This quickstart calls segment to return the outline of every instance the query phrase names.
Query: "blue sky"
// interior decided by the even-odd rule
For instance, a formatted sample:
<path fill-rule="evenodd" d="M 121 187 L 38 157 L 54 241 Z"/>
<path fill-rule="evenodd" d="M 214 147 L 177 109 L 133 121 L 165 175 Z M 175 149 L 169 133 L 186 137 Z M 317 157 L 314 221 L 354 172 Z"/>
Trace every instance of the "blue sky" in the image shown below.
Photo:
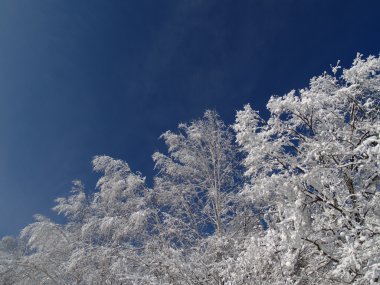
<path fill-rule="evenodd" d="M 158 139 L 160 134 L 169 129 L 175 129 L 178 123 L 200 117 L 207 108 L 216 109 L 227 123 L 232 123 L 236 111 L 248 102 L 263 112 L 269 95 L 282 95 L 294 88 L 305 87 L 312 76 L 320 74 L 339 59 L 348 67 L 358 51 L 366 55 L 380 53 L 380 40 L 379 1 L 321 1 L 271 0 L 233 1 L 215 0 L 131 1 L 37 0 L 0 0 L 0 235 L 15 234 L 23 227 L 33 221 L 32 214 L 40 213 L 50 216 L 55 197 L 67 195 L 72 179 L 82 179 L 89 190 L 93 189 L 96 176 L 91 170 L 90 159 L 97 154 L 105 154 L 126 160 L 133 170 L 140 171 L 151 180 L 153 173 L 152 153 L 163 146 Z"/>

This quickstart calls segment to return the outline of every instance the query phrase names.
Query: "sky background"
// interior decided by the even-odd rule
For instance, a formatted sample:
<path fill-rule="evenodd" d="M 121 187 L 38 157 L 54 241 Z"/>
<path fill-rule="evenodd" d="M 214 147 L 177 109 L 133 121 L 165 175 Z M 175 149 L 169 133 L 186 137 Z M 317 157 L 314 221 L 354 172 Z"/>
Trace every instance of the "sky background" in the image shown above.
<path fill-rule="evenodd" d="M 233 123 L 235 112 L 247 103 L 264 112 L 266 103 L 271 95 L 282 95 L 293 89 L 305 87 L 311 77 L 320 74 L 340 59 L 343 66 L 349 67 L 357 52 L 378 55 L 380 50 L 380 1 L 336 1 L 254 0 L 250 1 L 198 0 L 149 1 L 83 0 L 0 0 L 0 235 L 17 234 L 21 228 L 33 221 L 32 214 L 39 213 L 55 218 L 50 210 L 56 197 L 67 195 L 73 179 L 81 179 L 89 192 L 93 191 L 97 175 L 92 172 L 90 162 L 94 155 L 105 154 L 128 161 L 133 171 L 141 171 L 151 183 L 153 172 L 152 152 L 164 149 L 157 137 L 166 130 L 174 130 L 179 122 L 186 122 L 200 117 L 207 108 L 216 109 L 228 124 Z"/>

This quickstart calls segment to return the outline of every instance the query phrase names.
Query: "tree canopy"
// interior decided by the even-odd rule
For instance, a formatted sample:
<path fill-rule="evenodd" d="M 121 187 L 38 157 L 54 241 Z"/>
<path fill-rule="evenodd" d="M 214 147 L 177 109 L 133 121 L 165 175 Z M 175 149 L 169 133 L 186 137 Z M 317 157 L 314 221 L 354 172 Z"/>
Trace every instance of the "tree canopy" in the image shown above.
<path fill-rule="evenodd" d="M 271 97 L 267 105 L 269 116 L 263 117 L 248 104 L 236 114 L 236 122 L 231 126 L 226 125 L 215 111 L 207 110 L 203 117 L 186 124 L 180 124 L 177 131 L 167 131 L 161 137 L 167 147 L 167 151 L 153 153 L 156 173 L 153 186 L 147 185 L 141 173 L 132 171 L 126 162 L 106 156 L 96 156 L 93 160 L 93 169 L 101 174 L 94 192 L 87 192 L 80 181 L 75 181 L 68 197 L 58 198 L 53 210 L 66 217 L 66 222 L 61 224 L 40 215 L 35 216 L 36 221 L 23 229 L 18 237 L 3 237 L 0 242 L 0 284 L 230 284 L 378 284 L 380 280 L 380 58 L 373 56 L 365 58 L 358 54 L 350 68 L 344 69 L 337 65 L 328 73 L 312 78 L 308 87 L 292 91 L 285 95 Z"/>

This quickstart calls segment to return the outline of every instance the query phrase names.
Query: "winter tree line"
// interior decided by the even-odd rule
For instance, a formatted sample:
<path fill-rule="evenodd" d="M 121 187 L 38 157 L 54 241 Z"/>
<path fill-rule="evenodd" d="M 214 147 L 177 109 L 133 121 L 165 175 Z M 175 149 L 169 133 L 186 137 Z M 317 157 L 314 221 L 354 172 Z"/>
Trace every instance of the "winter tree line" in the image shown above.
<path fill-rule="evenodd" d="M 332 71 L 312 78 L 307 88 L 292 91 L 282 97 L 272 96 L 267 105 L 268 115 L 265 119 L 249 105 L 237 112 L 235 124 L 226 126 L 215 111 L 206 111 L 203 117 L 186 124 L 180 124 L 176 132 L 168 131 L 161 136 L 167 147 L 167 152 L 153 154 L 156 173 L 153 187 L 148 187 L 142 174 L 132 171 L 126 162 L 106 156 L 96 156 L 93 160 L 93 169 L 101 174 L 95 193 L 87 194 L 81 182 L 75 181 L 68 197 L 56 199 L 55 211 L 66 218 L 67 223 L 59 224 L 41 215 L 35 215 L 35 222 L 25 227 L 17 238 L 3 237 L 0 244 L 0 284 L 226 284 L 380 284 L 380 58 L 373 56 L 365 58 L 358 54 L 349 70 L 338 66 L 332 67 Z"/>

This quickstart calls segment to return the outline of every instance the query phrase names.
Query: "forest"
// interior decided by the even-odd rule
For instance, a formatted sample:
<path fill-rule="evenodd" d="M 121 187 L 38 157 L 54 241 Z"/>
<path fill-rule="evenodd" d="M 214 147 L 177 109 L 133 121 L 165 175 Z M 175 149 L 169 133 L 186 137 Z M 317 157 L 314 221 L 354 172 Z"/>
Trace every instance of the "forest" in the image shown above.
<path fill-rule="evenodd" d="M 179 124 L 177 130 L 164 132 L 160 138 L 167 147 L 166 151 L 154 153 L 155 174 L 153 186 L 148 186 L 142 173 L 132 170 L 127 162 L 104 155 L 94 157 L 92 161 L 93 169 L 100 177 L 94 190 L 86 190 L 81 181 L 73 181 L 72 188 L 67 197 L 56 198 L 53 210 L 64 217 L 65 223 L 60 223 L 41 215 L 35 215 L 35 222 L 26 226 L 17 237 L 5 236 L 0 240 L 0 284 L 97 284 L 101 285 L 154 284 L 209 284 L 228 285 L 261 284 L 281 285 L 286 284 L 380 284 L 380 57 L 357 54 L 350 68 L 343 68 L 337 63 L 331 70 L 311 79 L 307 87 L 292 91 L 282 96 L 272 96 L 267 103 L 267 115 L 262 116 L 249 103 L 237 112 L 234 124 L 226 125 L 215 110 L 206 110 L 202 118 Z"/>

